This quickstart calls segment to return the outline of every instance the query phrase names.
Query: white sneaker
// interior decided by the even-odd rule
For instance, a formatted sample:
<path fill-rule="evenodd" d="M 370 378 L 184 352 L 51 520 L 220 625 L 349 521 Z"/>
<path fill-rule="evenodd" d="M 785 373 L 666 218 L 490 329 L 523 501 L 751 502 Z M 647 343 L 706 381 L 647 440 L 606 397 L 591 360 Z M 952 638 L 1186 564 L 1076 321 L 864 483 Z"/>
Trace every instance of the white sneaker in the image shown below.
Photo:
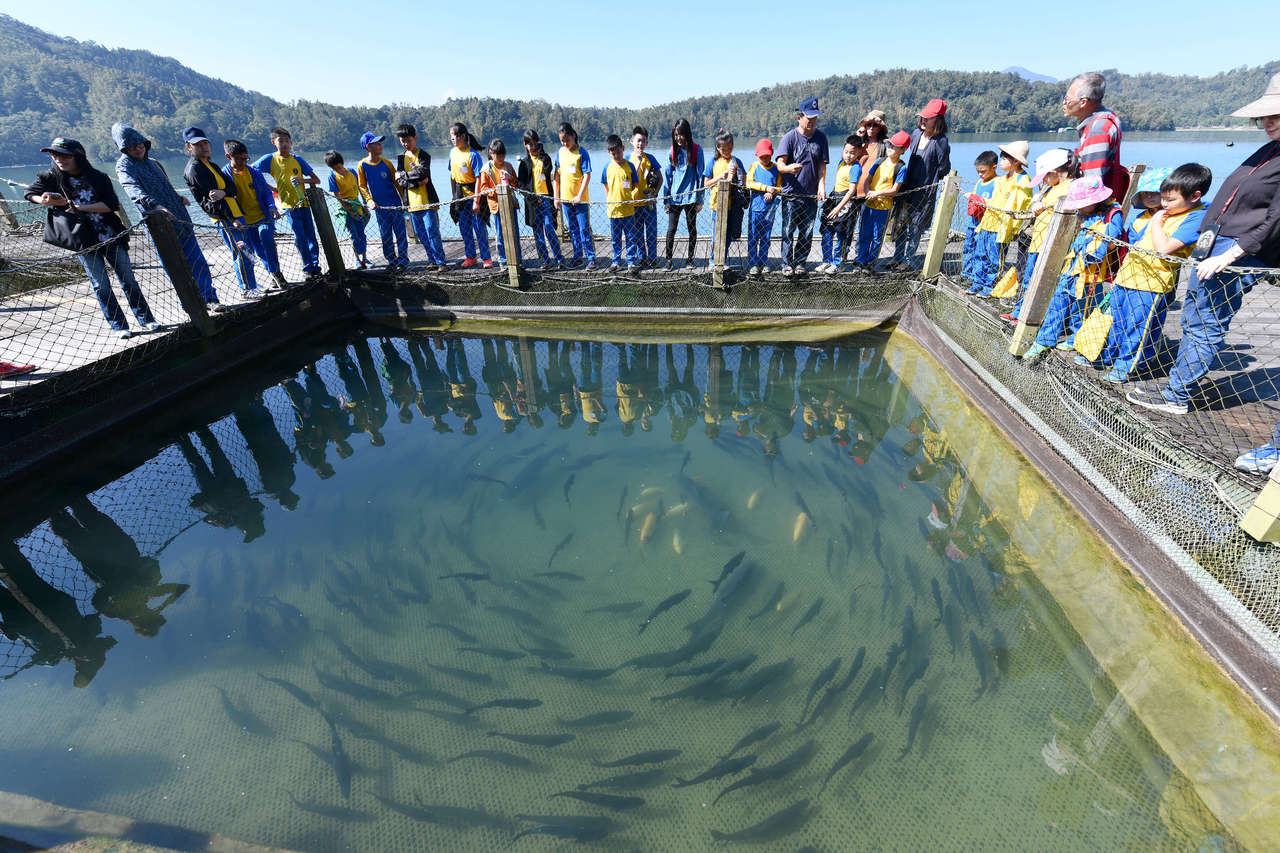
<path fill-rule="evenodd" d="M 142 329 L 147 332 L 154 333 L 164 331 L 166 327 L 155 321 L 143 324 Z"/>
<path fill-rule="evenodd" d="M 117 330 L 116 333 L 117 337 L 121 339 L 128 339 L 132 337 L 134 333 L 131 329 L 125 328 L 127 329 Z"/>

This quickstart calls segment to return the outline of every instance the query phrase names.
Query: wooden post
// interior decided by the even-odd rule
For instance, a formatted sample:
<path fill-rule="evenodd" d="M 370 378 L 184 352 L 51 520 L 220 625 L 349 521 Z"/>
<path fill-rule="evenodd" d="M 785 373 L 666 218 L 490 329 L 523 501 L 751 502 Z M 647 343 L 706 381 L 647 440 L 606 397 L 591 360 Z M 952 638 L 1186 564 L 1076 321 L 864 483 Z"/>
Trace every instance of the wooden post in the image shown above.
<path fill-rule="evenodd" d="M 519 232 L 515 216 L 514 195 L 510 186 L 504 183 L 497 186 L 497 190 L 499 225 L 507 257 L 506 269 L 510 286 L 519 289 L 523 289 L 521 281 L 521 266 Z"/>
<path fill-rule="evenodd" d="M 1124 216 L 1126 219 L 1130 210 L 1134 195 L 1142 175 L 1146 168 L 1146 164 L 1136 164 L 1130 171 L 1130 182 L 1124 199 L 1118 200 L 1121 204 Z"/>
<path fill-rule="evenodd" d="M 921 275 L 922 280 L 928 280 L 937 277 L 940 273 L 944 254 L 950 235 L 950 225 L 959 195 L 960 185 L 960 178 L 957 171 L 952 171 L 944 180 L 936 201 L 929 242 L 927 247 Z"/>
<path fill-rule="evenodd" d="M 1072 241 L 1075 237 L 1078 221 L 1074 213 L 1062 211 L 1063 199 L 1059 199 L 1052 214 L 1036 264 L 1023 297 L 1020 313 L 1009 348 L 1010 355 L 1020 356 L 1031 346 L 1042 322 L 1059 279 L 1063 262 Z"/>
<path fill-rule="evenodd" d="M 723 181 L 717 188 L 717 198 L 714 208 L 715 220 L 712 249 L 712 272 L 714 285 L 727 291 L 728 229 L 728 216 L 732 194 L 732 183 Z M 694 250 L 690 249 L 689 256 L 693 255 Z"/>
<path fill-rule="evenodd" d="M 0 217 L 9 228 L 15 230 L 19 228 L 19 223 L 8 204 L 2 191 L 0 191 Z"/>
<path fill-rule="evenodd" d="M 163 266 L 171 281 L 182 307 L 201 334 L 207 337 L 213 335 L 216 329 L 182 249 L 178 237 L 168 216 L 158 211 L 145 216 L 144 220 Z"/>
<path fill-rule="evenodd" d="M 1242 520 L 1241 527 L 1248 535 L 1261 542 L 1280 543 L 1280 464 L 1271 470 L 1269 479 Z"/>
<path fill-rule="evenodd" d="M 346 271 L 345 264 L 332 219 L 329 213 L 325 193 L 315 186 L 307 187 L 306 192 L 316 229 L 317 235 L 323 249 L 330 274 L 334 275 L 340 280 Z"/>
<path fill-rule="evenodd" d="M 536 354 L 534 347 L 536 342 L 531 342 L 526 336 L 519 336 L 518 341 L 518 351 L 524 384 L 525 398 L 528 412 L 537 412 L 540 408 L 540 404 L 537 394 L 538 378 L 537 373 Z"/>

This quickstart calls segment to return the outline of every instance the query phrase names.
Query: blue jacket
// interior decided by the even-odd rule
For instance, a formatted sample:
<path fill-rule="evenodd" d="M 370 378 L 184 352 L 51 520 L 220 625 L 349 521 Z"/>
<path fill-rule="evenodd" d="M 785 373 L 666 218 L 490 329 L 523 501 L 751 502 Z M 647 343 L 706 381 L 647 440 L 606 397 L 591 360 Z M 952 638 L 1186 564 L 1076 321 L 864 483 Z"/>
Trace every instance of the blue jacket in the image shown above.
<path fill-rule="evenodd" d="M 694 143 L 692 163 L 688 152 L 682 148 L 674 150 L 669 157 L 669 162 L 664 170 L 667 192 L 670 197 L 669 204 L 676 205 L 703 205 L 703 173 L 705 169 L 704 159 L 701 147 Z"/>
<path fill-rule="evenodd" d="M 149 157 L 151 142 L 133 127 L 118 122 L 112 126 L 112 138 L 122 153 L 116 164 L 116 173 L 121 186 L 143 215 L 163 206 L 180 219 L 190 222 L 191 220 L 179 195 L 159 162 Z M 123 153 L 124 149 L 139 143 L 145 144 L 148 155 L 140 160 Z"/>
<path fill-rule="evenodd" d="M 278 211 L 278 205 L 271 189 L 266 182 L 263 174 L 259 169 L 249 164 L 247 167 L 251 175 L 251 179 L 255 194 L 268 224 L 272 224 L 273 216 L 273 211 Z M 229 163 L 220 169 L 228 182 L 234 184 L 234 177 Z"/>

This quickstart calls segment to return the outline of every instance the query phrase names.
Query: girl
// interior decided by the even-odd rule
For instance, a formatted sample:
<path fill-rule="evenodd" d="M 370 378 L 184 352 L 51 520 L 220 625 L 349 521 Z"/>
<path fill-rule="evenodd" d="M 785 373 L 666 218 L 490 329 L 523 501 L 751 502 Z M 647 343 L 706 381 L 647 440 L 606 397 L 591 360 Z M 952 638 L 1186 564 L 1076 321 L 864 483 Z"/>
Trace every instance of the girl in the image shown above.
<path fill-rule="evenodd" d="M 745 178 L 745 168 L 740 159 L 733 155 L 734 135 L 720 128 L 716 136 L 716 156 L 703 172 L 705 188 L 711 188 L 710 199 L 713 212 L 713 234 L 715 230 L 717 203 L 721 184 L 738 185 L 743 186 Z M 728 213 L 726 252 L 728 256 L 728 247 L 741 233 L 741 209 L 739 208 L 735 226 L 735 218 L 732 212 Z M 724 191 L 732 193 L 732 188 L 726 187 Z"/>
<path fill-rule="evenodd" d="M 523 135 L 523 142 L 526 154 L 518 163 L 517 186 L 527 194 L 525 208 L 525 222 L 533 230 L 537 254 L 547 272 L 563 268 L 563 258 L 559 238 L 556 231 L 552 184 L 553 165 L 551 158 L 545 151 L 536 130 L 528 129 Z"/>
<path fill-rule="evenodd" d="M 674 269 L 673 254 L 674 240 L 681 214 L 685 215 L 688 238 L 687 263 L 692 266 L 697 240 L 696 216 L 703 204 L 702 178 L 705 166 L 701 148 L 693 142 L 691 126 L 687 119 L 681 118 L 674 124 L 671 134 L 671 146 L 668 164 L 664 171 L 669 194 L 665 206 L 668 218 L 668 228 L 666 238 L 667 269 Z"/>
<path fill-rule="evenodd" d="M 1020 312 L 1023 296 L 1033 273 L 1045 238 L 1052 213 L 1058 199 L 1065 195 L 1071 180 L 1079 176 L 1079 158 L 1074 152 L 1063 148 L 1055 148 L 1043 153 L 1036 160 L 1036 173 L 1032 180 L 1033 189 L 1041 186 L 1039 198 L 1034 201 L 1029 212 L 1021 214 L 1017 218 L 1033 218 L 1032 234 L 1018 295 L 1011 309 L 1006 313 L 1000 314 L 1001 318 L 1012 325 L 1016 324 Z"/>
<path fill-rule="evenodd" d="M 473 197 L 478 177 L 484 167 L 480 154 L 480 145 L 464 124 L 457 122 L 450 126 L 450 137 L 453 145 L 449 153 L 450 172 L 453 203 L 450 208 L 451 217 L 459 227 L 464 242 L 465 258 L 459 266 L 464 269 L 474 267 L 477 262 L 477 251 L 485 269 L 492 268 L 487 232 L 488 212 L 487 208 L 476 211 Z"/>
<path fill-rule="evenodd" d="M 578 135 L 570 123 L 562 122 L 559 128 L 560 148 L 554 161 L 555 208 L 564 212 L 574 251 L 573 265 L 582 263 L 585 270 L 594 270 L 594 247 L 589 221 L 589 189 L 591 166 L 589 154 L 579 146 Z"/>

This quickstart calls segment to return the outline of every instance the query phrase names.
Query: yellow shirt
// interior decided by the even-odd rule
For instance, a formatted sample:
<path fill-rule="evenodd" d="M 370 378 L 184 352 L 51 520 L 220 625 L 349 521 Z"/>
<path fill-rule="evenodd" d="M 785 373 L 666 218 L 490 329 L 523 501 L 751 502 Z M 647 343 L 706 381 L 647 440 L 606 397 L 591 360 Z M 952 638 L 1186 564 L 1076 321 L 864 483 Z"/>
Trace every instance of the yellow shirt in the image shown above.
<path fill-rule="evenodd" d="M 450 173 L 452 180 L 462 188 L 463 194 L 468 196 L 473 194 L 478 173 L 483 167 L 478 152 L 467 150 L 461 150 L 455 145 L 449 151 Z"/>
<path fill-rule="evenodd" d="M 835 184 L 832 193 L 841 195 L 847 192 L 850 187 L 850 174 L 854 164 L 848 164 L 841 162 L 838 166 L 836 172 Z"/>
<path fill-rule="evenodd" d="M 745 184 L 748 189 L 761 192 L 777 189 L 781 187 L 781 175 L 777 169 L 776 163 L 771 162 L 770 167 L 765 167 L 758 158 L 747 169 Z"/>
<path fill-rule="evenodd" d="M 1115 285 L 1135 290 L 1159 293 L 1171 293 L 1176 287 L 1181 267 L 1174 262 L 1136 251 L 1130 251 L 1125 257 L 1115 278 Z M 1204 211 L 1204 205 L 1197 205 L 1179 214 L 1166 218 L 1161 227 L 1166 236 L 1172 237 L 1190 215 Z M 1151 251 L 1156 251 L 1151 235 L 1152 231 L 1148 224 L 1134 247 Z M 1186 259 L 1196 246 L 1192 241 L 1171 255 Z M 1135 225 L 1145 219 L 1149 222 L 1151 211 L 1143 214 L 1135 221 Z"/>
<path fill-rule="evenodd" d="M 337 194 L 339 198 L 355 200 L 359 198 L 359 194 L 357 184 L 358 178 L 354 171 L 348 169 L 345 175 L 334 171 L 333 175 L 335 183 L 338 189 Z"/>
<path fill-rule="evenodd" d="M 994 208 L 1005 208 L 1016 211 L 1024 211 L 1030 208 L 1032 194 L 1029 177 L 1023 172 L 997 176 L 988 208 L 978 226 L 978 230 L 994 232 L 997 236 L 997 243 L 1009 243 L 1020 229 L 1022 221 Z"/>
<path fill-rule="evenodd" d="M 601 414 L 606 410 L 605 409 L 601 391 L 579 391 L 579 400 L 584 422 L 592 423 L 601 423 Z"/>
<path fill-rule="evenodd" d="M 530 158 L 532 170 L 532 185 L 534 193 L 541 195 L 550 195 L 551 193 L 548 175 L 544 174 L 543 167 L 543 160 L 539 157 Z"/>
<path fill-rule="evenodd" d="M 737 163 L 737 159 L 733 157 L 727 158 L 716 156 L 711 165 L 711 177 L 713 180 L 718 178 L 726 172 L 733 165 Z M 717 210 L 717 202 L 719 195 L 721 184 L 718 183 L 713 185 L 710 191 L 709 201 L 712 211 Z M 740 174 L 745 176 L 745 171 L 739 164 L 738 169 Z"/>
<path fill-rule="evenodd" d="M 410 210 L 423 210 L 430 204 L 429 193 L 429 183 L 425 182 L 416 187 L 409 187 L 404 190 Z M 403 154 L 404 164 L 404 171 L 409 172 L 419 165 L 421 149 L 415 152 L 410 152 L 406 150 Z"/>
<path fill-rule="evenodd" d="M 620 421 L 624 423 L 634 422 L 639 414 L 638 410 L 639 396 L 635 386 L 618 381 L 616 385 L 617 397 L 617 409 Z"/>
<path fill-rule="evenodd" d="M 867 186 L 868 191 L 891 189 L 895 182 L 895 175 L 902 162 L 895 163 L 886 156 L 873 173 Z M 872 209 L 881 210 L 890 210 L 893 205 L 893 197 L 877 197 L 866 202 L 865 206 Z"/>
<path fill-rule="evenodd" d="M 302 178 L 302 169 L 297 159 L 292 156 L 284 157 L 277 152 L 270 159 L 270 173 L 275 183 L 280 206 L 285 209 L 306 205 L 305 191 L 301 184 L 295 186 L 292 182 L 292 177 Z"/>
<path fill-rule="evenodd" d="M 637 175 L 635 167 L 624 159 L 620 164 L 611 158 L 603 170 L 602 179 L 606 189 L 607 213 L 609 218 L 623 218 L 631 216 L 635 210 L 631 202 L 636 193 Z"/>
<path fill-rule="evenodd" d="M 634 197 L 638 200 L 656 194 L 656 185 L 662 179 L 659 171 L 654 165 L 656 161 L 643 154 L 638 154 L 633 150 L 627 159 L 636 169 L 637 177 L 637 191 Z"/>
<path fill-rule="evenodd" d="M 558 152 L 556 161 L 558 165 L 561 200 L 568 202 L 575 198 L 586 177 L 582 169 L 582 165 L 584 158 L 584 152 L 580 145 L 572 151 L 566 146 L 562 146 Z M 589 201 L 589 187 L 583 187 L 582 203 Z"/>
<path fill-rule="evenodd" d="M 1041 250 L 1053 212 L 1054 207 L 1059 199 L 1065 196 L 1071 181 L 1063 177 L 1057 185 L 1049 187 L 1042 197 L 1041 204 L 1045 207 L 1036 217 L 1033 222 L 1031 242 L 1028 251 L 1030 253 L 1037 253 Z"/>
<path fill-rule="evenodd" d="M 236 189 L 236 195 L 245 223 L 251 225 L 259 223 L 266 217 L 259 203 L 253 184 L 251 172 L 247 168 L 241 171 L 231 170 Z"/>

